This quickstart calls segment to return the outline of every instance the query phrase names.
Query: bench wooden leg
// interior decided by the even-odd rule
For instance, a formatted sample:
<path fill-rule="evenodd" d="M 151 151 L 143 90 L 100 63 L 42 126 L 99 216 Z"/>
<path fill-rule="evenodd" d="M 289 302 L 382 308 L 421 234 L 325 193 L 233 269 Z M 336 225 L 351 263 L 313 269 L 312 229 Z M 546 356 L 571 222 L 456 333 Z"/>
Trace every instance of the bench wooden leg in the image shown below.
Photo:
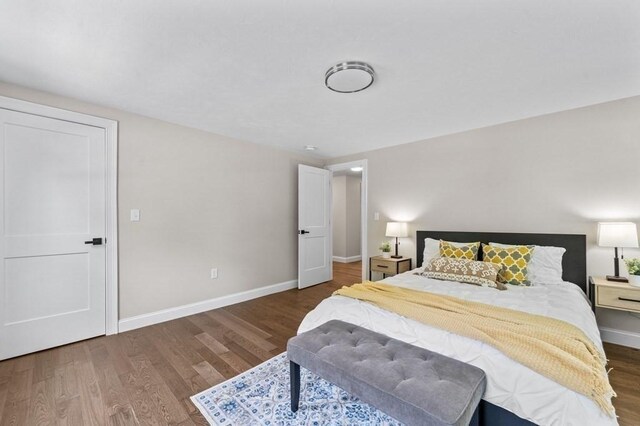
<path fill-rule="evenodd" d="M 299 407 L 300 385 L 300 366 L 294 362 L 290 361 L 290 378 L 291 400 L 291 410 L 296 413 Z"/>

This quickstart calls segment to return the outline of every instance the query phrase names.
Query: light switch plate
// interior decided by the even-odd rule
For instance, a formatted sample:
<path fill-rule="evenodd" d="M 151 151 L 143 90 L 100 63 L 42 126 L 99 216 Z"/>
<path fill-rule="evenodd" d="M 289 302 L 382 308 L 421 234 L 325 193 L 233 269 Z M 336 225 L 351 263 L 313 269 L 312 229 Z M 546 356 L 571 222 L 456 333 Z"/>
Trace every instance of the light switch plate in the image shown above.
<path fill-rule="evenodd" d="M 217 279 L 218 277 L 218 269 L 216 268 L 212 268 L 211 271 L 211 279 Z"/>
<path fill-rule="evenodd" d="M 136 222 L 140 221 L 140 210 L 138 209 L 131 209 L 130 212 L 130 219 L 132 222 Z"/>
<path fill-rule="evenodd" d="M 379 212 L 374 212 L 374 220 L 377 221 L 380 219 L 380 215 Z"/>

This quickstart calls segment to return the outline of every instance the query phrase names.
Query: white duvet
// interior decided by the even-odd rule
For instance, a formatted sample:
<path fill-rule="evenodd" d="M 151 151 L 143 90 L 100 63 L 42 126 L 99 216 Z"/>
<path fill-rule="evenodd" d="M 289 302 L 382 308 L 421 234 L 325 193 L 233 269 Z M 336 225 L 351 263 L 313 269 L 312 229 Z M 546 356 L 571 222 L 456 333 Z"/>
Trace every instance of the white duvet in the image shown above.
<path fill-rule="evenodd" d="M 487 387 L 483 399 L 516 414 L 520 417 L 541 425 L 617 425 L 617 420 L 606 415 L 589 398 L 570 390 L 509 358 L 489 345 L 411 320 L 368 303 L 341 296 L 331 296 L 323 301 L 305 317 L 299 328 L 298 333 L 310 330 L 332 319 L 343 320 L 476 366 L 484 370 L 487 376 Z M 428 279 L 414 274 L 419 269 L 383 280 L 389 284 L 453 296 L 555 318 L 576 325 L 602 350 L 602 344 L 596 322 L 586 298 L 578 286 L 568 283 L 546 286 L 525 287 L 509 286 L 509 290 L 503 291 L 466 284 Z"/>

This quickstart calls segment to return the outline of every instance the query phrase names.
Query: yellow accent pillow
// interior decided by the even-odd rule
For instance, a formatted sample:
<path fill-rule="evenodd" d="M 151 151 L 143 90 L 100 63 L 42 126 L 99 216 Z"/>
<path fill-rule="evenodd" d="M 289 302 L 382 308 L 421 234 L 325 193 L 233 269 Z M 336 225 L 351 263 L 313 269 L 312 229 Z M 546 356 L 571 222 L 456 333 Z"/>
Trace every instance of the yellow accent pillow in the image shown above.
<path fill-rule="evenodd" d="M 498 282 L 506 283 L 516 285 L 522 285 L 529 286 L 530 282 L 527 278 L 527 268 L 533 251 L 533 247 L 525 246 L 517 246 L 506 248 L 501 248 L 489 245 L 483 245 L 483 261 L 498 264 L 502 266 L 501 270 L 498 274 Z"/>
<path fill-rule="evenodd" d="M 463 246 L 456 246 L 444 240 L 440 240 L 440 256 L 448 258 L 460 259 L 477 260 L 477 256 L 480 244 L 480 242 L 471 243 L 467 245 Z"/>

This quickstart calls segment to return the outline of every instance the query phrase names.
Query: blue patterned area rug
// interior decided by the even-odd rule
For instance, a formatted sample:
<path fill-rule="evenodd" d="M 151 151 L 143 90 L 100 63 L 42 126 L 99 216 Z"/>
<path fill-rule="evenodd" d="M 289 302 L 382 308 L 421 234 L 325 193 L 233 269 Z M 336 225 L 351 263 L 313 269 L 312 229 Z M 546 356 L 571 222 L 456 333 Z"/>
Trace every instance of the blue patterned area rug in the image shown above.
<path fill-rule="evenodd" d="M 290 409 L 289 363 L 285 352 L 246 372 L 195 395 L 191 399 L 210 424 L 217 425 L 395 425 L 402 426 L 399 422 L 369 405 L 350 395 L 338 387 L 301 368 L 301 389 L 299 410 L 294 414 Z"/>

